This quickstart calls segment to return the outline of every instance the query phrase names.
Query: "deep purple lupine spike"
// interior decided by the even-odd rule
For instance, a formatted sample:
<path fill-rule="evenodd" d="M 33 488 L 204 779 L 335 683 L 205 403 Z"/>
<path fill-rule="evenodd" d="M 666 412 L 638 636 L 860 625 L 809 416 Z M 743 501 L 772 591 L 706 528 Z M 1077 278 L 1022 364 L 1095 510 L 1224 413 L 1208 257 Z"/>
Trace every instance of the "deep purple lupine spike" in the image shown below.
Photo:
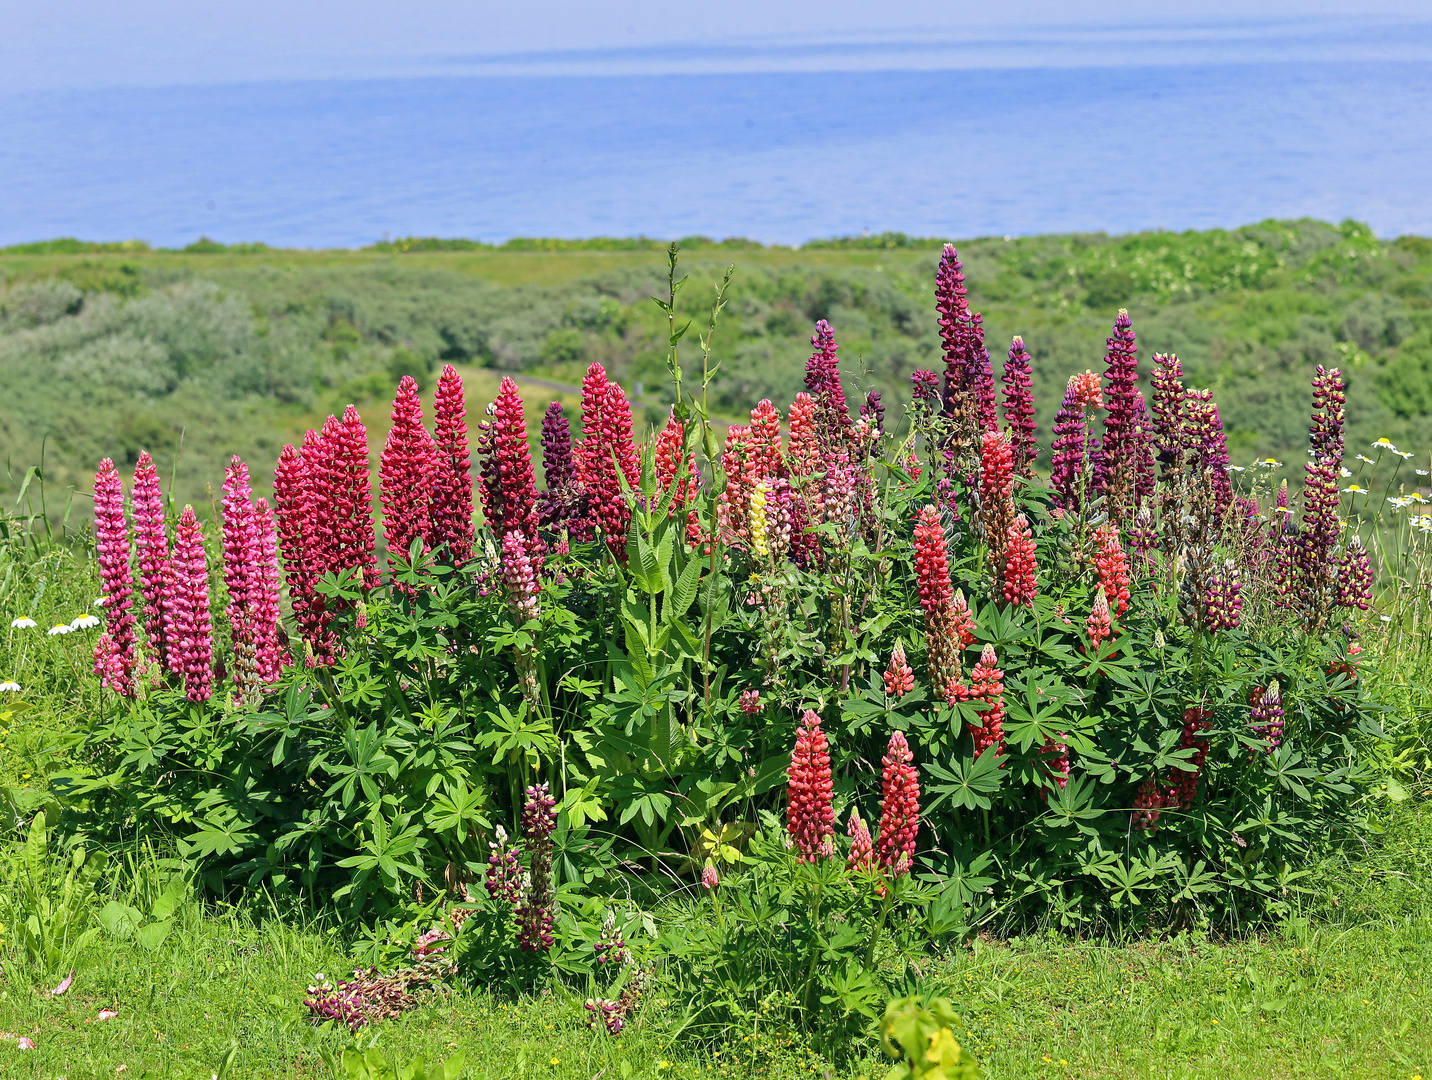
<path fill-rule="evenodd" d="M 1143 500 L 1153 491 L 1154 465 L 1152 449 L 1152 428 L 1143 396 L 1137 385 L 1138 374 L 1136 337 L 1127 310 L 1121 309 L 1116 317 L 1113 333 L 1107 341 L 1106 366 L 1106 413 L 1099 465 L 1095 475 L 1095 489 L 1106 499 L 1106 512 L 1117 522 L 1132 520 Z"/>
<path fill-rule="evenodd" d="M 1021 336 L 1015 336 L 1012 340 L 1002 376 L 1004 386 L 1003 419 L 1010 433 L 1015 469 L 1020 476 L 1032 476 L 1034 462 L 1038 454 L 1036 421 L 1032 389 L 1031 357 Z"/>
<path fill-rule="evenodd" d="M 944 409 L 946 414 L 974 428 L 973 436 L 998 424 L 992 365 L 985 343 L 981 314 L 970 311 L 963 268 L 954 245 L 946 244 L 943 250 L 936 281 L 936 302 L 946 367 Z"/>
<path fill-rule="evenodd" d="M 1055 505 L 1070 512 L 1082 509 L 1082 499 L 1090 494 L 1092 465 L 1097 463 L 1097 444 L 1089 434 L 1087 418 L 1089 412 L 1103 405 L 1099 377 L 1090 372 L 1070 378 L 1063 401 L 1052 426 L 1054 435 L 1051 480 Z"/>
<path fill-rule="evenodd" d="M 1297 540 L 1297 570 L 1299 599 L 1305 615 L 1315 624 L 1322 624 L 1338 600 L 1337 580 L 1339 561 L 1335 553 L 1342 529 L 1339 513 L 1339 479 L 1344 450 L 1345 385 L 1338 369 L 1325 369 L 1319 364 L 1313 382 L 1314 405 L 1310 434 L 1313 454 L 1305 469 L 1302 525 Z"/>
<path fill-rule="evenodd" d="M 816 425 L 822 447 L 826 453 L 835 453 L 844 448 L 848 442 L 851 425 L 848 404 L 839 371 L 837 352 L 838 348 L 832 327 L 825 319 L 816 322 L 816 331 L 811 340 L 814 351 L 806 365 L 805 386 L 816 402 Z"/>
<path fill-rule="evenodd" d="M 587 539 L 590 527 L 586 496 L 579 483 L 569 423 L 560 402 L 554 401 L 549 404 L 541 422 L 541 441 L 545 487 L 537 499 L 538 521 L 540 528 L 556 535 L 568 528 L 575 539 Z"/>

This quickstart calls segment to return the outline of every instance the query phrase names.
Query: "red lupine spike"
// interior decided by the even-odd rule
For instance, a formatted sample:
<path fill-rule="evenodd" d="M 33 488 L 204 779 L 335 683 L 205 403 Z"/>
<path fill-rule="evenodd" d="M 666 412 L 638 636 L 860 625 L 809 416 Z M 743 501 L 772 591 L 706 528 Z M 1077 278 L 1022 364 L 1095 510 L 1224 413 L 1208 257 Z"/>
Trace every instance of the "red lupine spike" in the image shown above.
<path fill-rule="evenodd" d="M 720 494 L 717 507 L 718 521 L 726 542 L 748 546 L 750 542 L 749 522 L 751 499 L 760 478 L 756 474 L 749 425 L 731 425 L 728 429 L 721 460 L 722 469 L 726 477 L 726 483 Z"/>
<path fill-rule="evenodd" d="M 954 592 L 949 572 L 947 547 L 939 508 L 931 503 L 920 510 L 914 528 L 915 565 L 919 599 L 924 613 L 930 680 L 936 687 L 943 687 L 961 674 L 959 632 L 954 623 Z"/>
<path fill-rule="evenodd" d="M 1007 603 L 1030 608 L 1037 594 L 1037 566 L 1036 551 L 1031 529 L 1025 515 L 1019 514 L 1015 518 L 1008 537 L 1003 546 L 1003 564 L 1000 584 L 1000 592 Z"/>
<path fill-rule="evenodd" d="M 1004 561 L 1004 545 L 1010 533 L 1016 514 L 1013 495 L 1014 481 L 1013 449 L 1008 436 L 996 430 L 987 430 L 982 436 L 979 492 L 980 496 L 979 518 L 988 548 L 995 590 L 999 592 L 1001 572 Z"/>
<path fill-rule="evenodd" d="M 473 517 L 472 484 L 464 394 L 462 380 L 455 368 L 449 364 L 444 367 L 438 382 L 435 404 L 433 477 L 429 510 L 429 546 L 435 549 L 444 546 L 452 566 L 463 566 L 471 560 L 473 544 Z"/>
<path fill-rule="evenodd" d="M 774 479 L 784 476 L 786 471 L 780 433 L 781 420 L 779 412 L 768 399 L 762 399 L 750 414 L 750 453 L 755 474 L 758 479 Z"/>
<path fill-rule="evenodd" d="M 166 588 L 165 608 L 167 641 L 170 647 L 171 673 L 183 679 L 187 698 L 194 702 L 208 701 L 212 691 L 212 631 L 209 602 L 209 579 L 201 526 L 191 506 L 186 506 L 179 518 Z"/>
<path fill-rule="evenodd" d="M 1105 523 L 1095 530 L 1094 539 L 1096 546 L 1094 561 L 1098 577 L 1098 583 L 1105 596 L 1112 615 L 1121 619 L 1128 609 L 1131 595 L 1127 556 L 1122 548 L 1117 528 L 1111 523 Z"/>
<path fill-rule="evenodd" d="M 821 727 L 820 717 L 812 710 L 807 710 L 801 719 L 789 769 L 787 829 L 796 846 L 798 859 L 806 863 L 833 855 L 834 814 L 832 804 L 833 785 L 827 739 Z"/>
<path fill-rule="evenodd" d="M 388 566 L 393 567 L 395 554 L 406 561 L 413 540 L 422 538 L 425 550 L 431 529 L 430 508 L 434 485 L 435 450 L 432 438 L 423 424 L 422 407 L 416 382 L 411 376 L 404 376 L 398 386 L 391 415 L 392 425 L 380 458 L 380 493 Z"/>
<path fill-rule="evenodd" d="M 130 566 L 130 538 L 124 510 L 124 495 L 122 481 L 112 459 L 106 458 L 100 462 L 94 485 L 95 524 L 95 544 L 100 573 L 105 629 L 95 650 L 94 671 L 100 676 L 102 685 L 122 696 L 129 697 L 135 693 L 135 618 L 131 605 L 133 587 Z"/>
<path fill-rule="evenodd" d="M 1212 726 L 1210 710 L 1199 706 L 1191 706 L 1184 713 L 1184 726 L 1179 745 L 1180 750 L 1193 749 L 1194 753 L 1188 760 L 1193 767 L 1191 771 L 1171 766 L 1167 780 L 1168 791 L 1166 805 L 1186 810 L 1192 806 L 1195 800 L 1201 771 L 1208 754 L 1209 742 L 1202 734 Z"/>
<path fill-rule="evenodd" d="M 915 852 L 919 821 L 919 787 L 917 771 L 913 765 L 913 754 L 903 733 L 897 730 L 891 734 L 886 753 L 882 759 L 882 807 L 877 849 L 880 866 L 892 877 L 907 873 L 911 868 Z"/>
<path fill-rule="evenodd" d="M 131 498 L 140 589 L 144 602 L 144 619 L 149 645 L 161 669 L 167 669 L 162 610 L 163 584 L 169 559 L 169 547 L 166 533 L 165 510 L 157 469 L 148 451 L 141 451 L 136 465 Z"/>
<path fill-rule="evenodd" d="M 898 698 L 914 689 L 914 673 L 907 660 L 902 641 L 897 641 L 893 647 L 889 665 L 884 674 L 884 684 L 887 693 Z"/>

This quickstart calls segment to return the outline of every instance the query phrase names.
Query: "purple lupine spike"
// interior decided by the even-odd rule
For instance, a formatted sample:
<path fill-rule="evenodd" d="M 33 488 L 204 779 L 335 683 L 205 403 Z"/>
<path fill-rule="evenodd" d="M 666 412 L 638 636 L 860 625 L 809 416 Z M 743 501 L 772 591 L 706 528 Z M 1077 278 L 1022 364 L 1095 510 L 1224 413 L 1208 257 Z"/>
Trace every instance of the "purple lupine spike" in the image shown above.
<path fill-rule="evenodd" d="M 1172 482 L 1181 471 L 1185 446 L 1185 404 L 1187 393 L 1182 382 L 1182 365 L 1177 355 L 1156 353 L 1153 357 L 1152 393 L 1151 408 L 1154 445 L 1163 467 L 1163 475 L 1166 482 Z"/>
<path fill-rule="evenodd" d="M 1021 336 L 1014 336 L 1012 340 L 1002 376 L 1004 386 L 1003 419 L 1010 433 L 1016 474 L 1026 477 L 1032 476 L 1034 463 L 1038 453 L 1036 420 L 1032 389 L 1031 357 Z"/>
<path fill-rule="evenodd" d="M 1115 321 L 1113 334 L 1107 340 L 1106 367 L 1106 413 L 1099 466 L 1094 477 L 1096 490 L 1105 497 L 1107 513 L 1116 521 L 1132 520 L 1143 501 L 1154 489 L 1154 465 L 1152 447 L 1152 430 L 1143 396 L 1137 385 L 1138 374 L 1136 337 L 1127 310 L 1120 309 Z"/>
<path fill-rule="evenodd" d="M 525 845 L 530 854 L 529 869 L 529 885 L 516 912 L 519 946 L 522 951 L 545 952 L 552 948 L 554 890 L 551 875 L 553 848 L 551 836 L 556 824 L 555 802 L 546 783 L 527 787 L 521 823 Z"/>
<path fill-rule="evenodd" d="M 144 603 L 144 622 L 149 645 L 161 670 L 166 669 L 162 608 L 164 580 L 169 559 L 169 549 L 165 525 L 165 508 L 157 469 L 148 451 L 141 451 L 135 469 L 131 499 L 140 588 Z"/>
<path fill-rule="evenodd" d="M 1089 372 L 1082 376 L 1072 376 L 1068 383 L 1065 396 L 1053 424 L 1054 441 L 1050 484 L 1054 492 L 1054 503 L 1065 511 L 1079 511 L 1082 507 L 1082 497 L 1088 494 L 1090 466 L 1095 459 L 1097 444 L 1089 435 L 1087 417 L 1088 411 L 1101 403 L 1098 377 Z"/>
<path fill-rule="evenodd" d="M 187 505 L 179 517 L 165 595 L 166 636 L 170 649 L 170 673 L 183 679 L 188 700 L 195 702 L 207 701 L 211 695 L 212 635 L 209 601 L 209 582 L 202 528 L 192 507 Z"/>
<path fill-rule="evenodd" d="M 876 435 L 884 435 L 885 407 L 882 402 L 880 391 L 869 391 L 860 408 L 860 416 L 869 422 Z"/>
<path fill-rule="evenodd" d="M 954 245 L 946 244 L 943 250 L 936 281 L 936 303 L 946 366 L 944 407 L 947 415 L 969 418 L 980 432 L 998 425 L 991 359 L 985 345 L 981 314 L 970 311 L 963 268 Z"/>
<path fill-rule="evenodd" d="M 555 534 L 569 528 L 577 539 L 583 539 L 592 530 L 586 497 L 579 483 L 569 423 L 560 402 L 552 401 L 544 414 L 541 424 L 541 442 L 545 489 L 536 497 L 539 528 Z"/>
<path fill-rule="evenodd" d="M 1250 692 L 1250 732 L 1254 737 L 1264 739 L 1267 743 L 1266 752 L 1271 754 L 1281 743 L 1284 726 L 1285 712 L 1282 706 L 1278 683 L 1274 680 L 1266 687 L 1254 686 Z"/>
<path fill-rule="evenodd" d="M 1338 602 L 1341 607 L 1367 610 L 1373 598 L 1372 588 L 1373 576 L 1370 555 L 1360 535 L 1352 535 L 1340 560 L 1340 573 L 1338 577 Z"/>
<path fill-rule="evenodd" d="M 101 461 L 94 483 L 95 529 L 95 546 L 101 581 L 105 627 L 94 652 L 94 669 L 103 686 L 126 698 L 135 693 L 135 617 L 131 607 L 133 587 L 130 566 L 130 538 L 124 510 L 124 495 L 122 481 L 112 459 L 106 458 Z"/>
<path fill-rule="evenodd" d="M 1278 597 L 1291 598 L 1296 594 L 1297 586 L 1298 528 L 1289 505 L 1288 483 L 1285 479 L 1280 485 L 1270 525 L 1274 576 L 1274 587 Z"/>
<path fill-rule="evenodd" d="M 839 347 L 835 341 L 832 326 L 823 318 L 816 323 L 816 331 L 811 340 L 814 351 L 806 365 L 805 386 L 816 402 L 816 427 L 823 449 L 829 454 L 844 448 L 848 441 L 851 424 L 848 405 L 840 375 L 836 353 Z"/>

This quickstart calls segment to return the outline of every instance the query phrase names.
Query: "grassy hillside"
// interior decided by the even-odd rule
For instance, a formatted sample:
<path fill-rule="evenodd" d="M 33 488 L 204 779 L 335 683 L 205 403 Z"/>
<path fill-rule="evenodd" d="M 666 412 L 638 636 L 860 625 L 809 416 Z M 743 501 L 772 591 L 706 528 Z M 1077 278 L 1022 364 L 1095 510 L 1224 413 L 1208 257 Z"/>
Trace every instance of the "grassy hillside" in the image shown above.
<path fill-rule="evenodd" d="M 11 490 L 43 449 L 50 488 L 85 485 L 99 456 L 132 461 L 142 447 L 174 462 L 181 498 L 205 502 L 229 453 L 245 454 L 261 473 L 280 447 L 350 400 L 359 404 L 379 445 L 392 386 L 403 373 L 426 379 L 445 361 L 469 373 L 473 408 L 481 409 L 502 373 L 521 374 L 532 422 L 557 390 L 530 380 L 573 386 L 587 364 L 598 359 L 634 392 L 639 420 L 656 423 L 665 415 L 664 321 L 648 297 L 664 288 L 664 253 L 659 244 L 523 242 L 495 248 L 458 242 L 402 241 L 359 251 L 291 251 L 201 243 L 183 252 L 150 251 L 142 245 L 41 244 L 0 251 L 0 370 L 10 397 L 0 416 L 0 451 L 12 464 Z M 1320 362 L 1350 373 L 1351 446 L 1385 436 L 1420 455 L 1432 447 L 1432 241 L 1415 237 L 1380 242 L 1363 226 L 1302 220 L 1223 231 L 980 239 L 958 244 L 997 365 L 1013 333 L 1023 334 L 1035 360 L 1036 394 L 1045 435 L 1068 374 L 1099 365 L 1115 309 L 1129 307 L 1144 355 L 1176 350 L 1194 382 L 1215 387 L 1236 461 L 1273 455 L 1297 468 L 1304 452 L 1309 371 Z M 726 264 L 737 266 L 731 304 L 716 337 L 718 408 L 733 417 L 763 395 L 784 407 L 800 387 L 812 322 L 825 317 L 834 325 L 849 386 L 882 391 L 891 406 L 904 401 L 912 369 L 939 366 L 933 292 L 936 243 L 879 236 L 790 249 L 696 242 L 683 253 L 685 314 L 700 317 Z"/>

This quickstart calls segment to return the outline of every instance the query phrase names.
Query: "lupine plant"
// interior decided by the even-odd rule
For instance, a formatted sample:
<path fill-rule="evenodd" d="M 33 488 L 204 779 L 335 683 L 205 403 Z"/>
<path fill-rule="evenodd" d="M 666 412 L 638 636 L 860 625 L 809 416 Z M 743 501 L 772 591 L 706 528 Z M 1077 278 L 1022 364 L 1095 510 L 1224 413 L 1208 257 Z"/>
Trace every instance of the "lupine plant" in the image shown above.
<path fill-rule="evenodd" d="M 579 431 L 555 402 L 540 415 L 541 488 L 526 403 L 510 378 L 475 431 L 476 513 L 461 377 L 444 369 L 429 435 L 412 382 L 400 384 L 378 478 L 386 561 L 379 572 L 365 427 L 352 406 L 278 455 L 272 513 L 252 499 L 239 461 L 225 483 L 222 576 L 206 560 L 201 523 L 191 508 L 166 521 L 152 462 L 142 456 L 127 524 L 118 474 L 107 461 L 96 480 L 96 529 L 108 623 L 95 669 L 118 704 L 89 733 L 90 775 L 75 781 L 95 827 L 167 832 L 221 894 L 251 882 L 333 903 L 365 926 L 369 959 L 397 934 L 449 933 L 458 965 L 519 980 L 544 971 L 595 981 L 646 904 L 678 884 L 691 918 L 656 935 L 710 1023 L 746 1015 L 774 971 L 799 1022 L 848 1032 L 875 1015 L 881 963 L 985 925 L 1243 924 L 1281 911 L 1313 851 L 1354 829 L 1366 746 L 1380 736 L 1356 638 L 1380 567 L 1344 524 L 1340 496 L 1346 387 L 1336 369 L 1314 373 L 1310 457 L 1302 493 L 1269 493 L 1232 472 L 1218 411 L 1207 391 L 1185 387 L 1176 356 L 1157 356 L 1145 382 L 1132 316 L 1119 312 L 1103 367 L 1071 378 L 1052 429 L 1052 475 L 1037 477 L 1029 343 L 1015 337 L 1003 367 L 1003 424 L 990 355 L 953 246 L 941 258 L 934 293 L 945 371 L 913 373 L 914 398 L 902 424 L 873 395 L 851 408 L 832 324 L 816 323 L 804 389 L 785 410 L 765 399 L 718 438 L 707 404 L 724 284 L 698 340 L 700 371 L 680 351 L 674 250 L 667 298 L 674 402 L 662 429 L 638 435 L 626 393 L 595 363 L 584 376 Z M 649 969 L 624 958 L 620 980 L 590 990 L 593 1022 L 620 1031 Z M 287 605 L 281 629 L 274 600 L 280 558 Z"/>

